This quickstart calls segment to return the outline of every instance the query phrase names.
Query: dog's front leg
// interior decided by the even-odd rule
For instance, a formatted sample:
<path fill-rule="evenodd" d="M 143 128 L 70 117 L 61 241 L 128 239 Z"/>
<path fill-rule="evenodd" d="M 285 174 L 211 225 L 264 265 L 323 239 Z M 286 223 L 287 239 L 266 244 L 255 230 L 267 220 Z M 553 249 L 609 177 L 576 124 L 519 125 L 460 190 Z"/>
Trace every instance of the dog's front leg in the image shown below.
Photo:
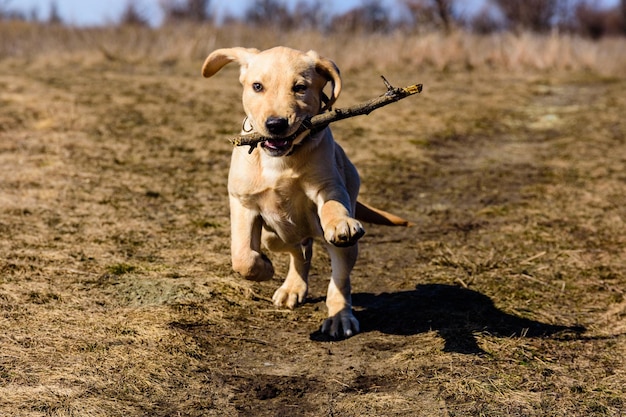
<path fill-rule="evenodd" d="M 285 307 L 292 309 L 303 302 L 307 294 L 308 288 L 308 276 L 311 262 L 312 254 L 313 239 L 309 238 L 304 240 L 300 245 L 294 246 L 287 245 L 273 233 L 268 232 L 264 234 L 264 243 L 271 251 L 287 251 L 290 255 L 290 264 L 287 276 L 283 284 L 277 289 L 272 298 L 276 306 Z"/>
<path fill-rule="evenodd" d="M 323 202 L 319 211 L 320 222 L 324 233 L 324 237 L 327 242 L 339 247 L 344 247 L 353 245 L 364 235 L 365 231 L 360 222 L 352 217 L 345 204 L 337 200 L 328 200 Z"/>
<path fill-rule="evenodd" d="M 258 212 L 245 208 L 236 197 L 231 196 L 230 201 L 231 223 L 231 246 L 232 266 L 234 270 L 248 280 L 263 281 L 271 279 L 274 273 L 274 271 L 271 261 L 261 251 L 261 242 L 262 220 Z"/>
<path fill-rule="evenodd" d="M 321 331 L 333 337 L 349 337 L 359 332 L 359 324 L 352 311 L 350 274 L 356 262 L 358 252 L 357 241 L 365 232 L 360 222 L 353 218 L 350 209 L 351 197 L 355 199 L 358 192 L 358 183 L 351 183 L 354 196 L 349 195 L 347 190 L 340 187 L 330 187 L 321 191 L 318 197 L 318 213 L 323 231 L 327 249 L 331 258 L 332 275 L 328 289 L 326 302 L 329 316 L 324 322 Z"/>
<path fill-rule="evenodd" d="M 331 258 L 332 276 L 328 289 L 326 302 L 329 317 L 324 321 L 321 331 L 333 337 L 349 337 L 359 332 L 359 324 L 352 311 L 350 275 L 352 269 L 356 261 L 358 253 L 358 249 L 357 245 L 344 248 L 337 247 L 327 244 L 327 248 Z"/>

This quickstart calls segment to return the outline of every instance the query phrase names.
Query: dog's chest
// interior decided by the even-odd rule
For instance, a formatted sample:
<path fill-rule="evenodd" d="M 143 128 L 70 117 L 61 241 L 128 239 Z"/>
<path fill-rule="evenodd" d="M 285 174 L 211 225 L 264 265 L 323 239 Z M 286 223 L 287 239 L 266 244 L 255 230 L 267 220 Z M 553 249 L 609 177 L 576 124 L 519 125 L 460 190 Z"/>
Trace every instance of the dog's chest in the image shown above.
<path fill-rule="evenodd" d="M 252 210 L 258 211 L 267 227 L 279 234 L 286 241 L 299 241 L 305 236 L 309 236 L 316 233 L 318 223 L 316 205 L 306 193 L 306 182 L 302 175 L 296 171 L 288 168 L 278 170 L 267 169 L 262 171 L 260 176 L 254 179 L 250 178 L 246 186 L 241 187 L 241 182 L 234 195 L 246 207 Z"/>
<path fill-rule="evenodd" d="M 297 217 L 307 211 L 312 210 L 313 204 L 305 193 L 305 187 L 301 175 L 290 169 L 285 169 L 280 171 L 268 170 L 263 172 L 262 181 L 262 185 L 256 194 L 255 199 L 261 213 L 286 218 L 290 218 L 294 221 L 298 221 Z"/>

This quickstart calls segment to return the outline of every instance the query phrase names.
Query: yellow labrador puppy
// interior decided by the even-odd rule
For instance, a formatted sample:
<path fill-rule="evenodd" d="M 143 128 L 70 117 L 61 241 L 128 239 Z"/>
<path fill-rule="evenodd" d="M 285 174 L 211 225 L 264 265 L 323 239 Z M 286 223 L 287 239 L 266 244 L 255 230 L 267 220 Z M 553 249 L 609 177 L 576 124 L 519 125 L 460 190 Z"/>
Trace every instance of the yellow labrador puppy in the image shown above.
<path fill-rule="evenodd" d="M 305 300 L 314 237 L 322 237 L 331 259 L 332 275 L 326 299 L 329 316 L 320 329 L 333 337 L 349 337 L 359 331 L 359 324 L 352 312 L 350 274 L 357 258 L 357 241 L 365 232 L 360 220 L 389 225 L 409 225 L 404 219 L 356 202 L 360 183 L 358 173 L 341 148 L 334 140 L 329 128 L 314 134 L 305 133 L 292 137 L 305 120 L 330 108 L 339 95 L 342 86 L 339 71 L 335 64 L 312 51 L 306 53 L 284 47 L 278 47 L 263 51 L 236 47 L 213 51 L 205 60 L 202 70 L 204 77 L 211 77 L 229 62 L 236 62 L 240 67 L 240 81 L 243 86 L 243 106 L 247 117 L 244 123 L 244 132 L 256 131 L 268 139 L 250 153 L 246 147 L 234 147 L 228 182 L 232 237 L 231 248 L 233 269 L 247 279 L 259 281 L 272 279 L 274 271 L 271 261 L 260 251 L 262 246 L 272 251 L 289 252 L 290 266 L 285 280 L 272 297 L 275 305 L 293 308 Z M 328 100 L 322 90 L 329 81 L 333 87 Z"/>

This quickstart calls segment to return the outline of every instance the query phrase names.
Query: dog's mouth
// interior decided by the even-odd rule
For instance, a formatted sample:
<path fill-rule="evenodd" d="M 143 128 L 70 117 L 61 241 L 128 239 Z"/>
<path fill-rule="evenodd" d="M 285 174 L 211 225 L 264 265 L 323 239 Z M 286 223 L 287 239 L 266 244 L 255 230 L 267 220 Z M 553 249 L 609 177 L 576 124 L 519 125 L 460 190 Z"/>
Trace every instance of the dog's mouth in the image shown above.
<path fill-rule="evenodd" d="M 269 138 L 261 143 L 261 147 L 267 151 L 271 156 L 281 156 L 286 154 L 292 149 L 293 139 L 289 138 L 279 138 L 277 139 L 273 138 Z"/>
<path fill-rule="evenodd" d="M 306 120 L 287 128 L 287 134 L 279 134 L 268 132 L 264 132 L 268 136 L 262 136 L 251 145 L 249 153 L 251 153 L 258 144 L 263 150 L 267 154 L 274 157 L 278 157 L 286 155 L 290 155 L 294 152 L 294 148 L 302 143 L 311 134 L 311 130 L 306 127 L 307 123 Z M 248 119 L 246 117 L 242 131 L 246 132 L 253 131 L 252 124 L 246 125 Z"/>

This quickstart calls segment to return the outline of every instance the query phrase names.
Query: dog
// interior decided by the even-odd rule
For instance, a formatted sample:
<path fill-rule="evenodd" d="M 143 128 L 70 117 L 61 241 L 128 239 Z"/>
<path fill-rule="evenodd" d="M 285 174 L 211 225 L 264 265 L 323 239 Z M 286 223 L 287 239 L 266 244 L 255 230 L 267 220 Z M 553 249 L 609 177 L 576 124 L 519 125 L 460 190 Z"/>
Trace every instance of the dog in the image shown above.
<path fill-rule="evenodd" d="M 205 60 L 201 71 L 204 77 L 212 77 L 228 63 L 234 62 L 240 65 L 239 80 L 243 87 L 242 103 L 246 115 L 242 133 L 256 132 L 268 138 L 250 152 L 242 147 L 235 147 L 232 154 L 228 180 L 231 227 L 232 269 L 248 280 L 268 281 L 275 273 L 270 259 L 261 251 L 262 246 L 274 252 L 287 252 L 290 257 L 289 271 L 283 283 L 275 292 L 272 299 L 275 305 L 292 309 L 305 300 L 308 288 L 308 277 L 312 256 L 313 239 L 321 237 L 330 257 L 332 271 L 326 299 L 328 317 L 321 326 L 321 331 L 334 338 L 349 337 L 359 332 L 359 323 L 352 312 L 350 274 L 357 259 L 357 242 L 365 233 L 361 221 L 379 224 L 409 226 L 409 221 L 357 201 L 360 184 L 359 174 L 340 145 L 336 143 L 329 128 L 314 134 L 307 132 L 292 137 L 307 119 L 331 108 L 341 92 L 342 84 L 340 73 L 335 63 L 313 51 L 304 52 L 284 47 L 277 47 L 262 51 L 250 48 L 235 47 L 215 50 Z M 331 86 L 330 97 L 322 91 L 329 82 Z"/>

